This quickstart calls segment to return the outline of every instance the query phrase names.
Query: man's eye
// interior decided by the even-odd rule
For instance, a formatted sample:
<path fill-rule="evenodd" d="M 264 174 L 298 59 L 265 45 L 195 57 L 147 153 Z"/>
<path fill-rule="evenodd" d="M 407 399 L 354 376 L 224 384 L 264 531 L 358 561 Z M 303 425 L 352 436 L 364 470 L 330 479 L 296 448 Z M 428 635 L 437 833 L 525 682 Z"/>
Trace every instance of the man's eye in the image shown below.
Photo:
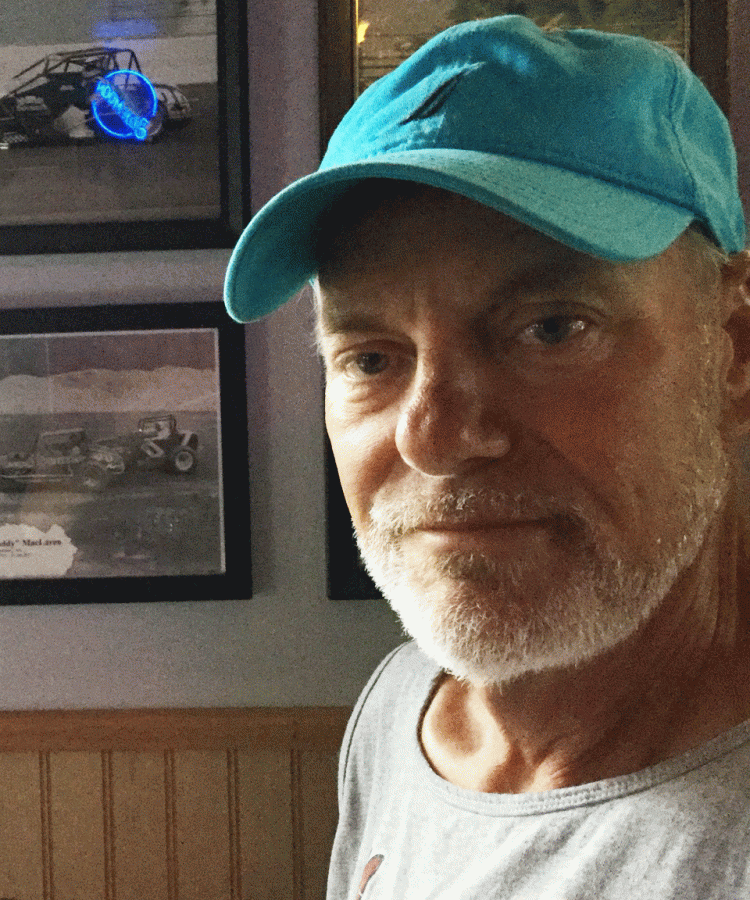
<path fill-rule="evenodd" d="M 521 339 L 526 343 L 537 342 L 549 346 L 558 345 L 580 333 L 586 330 L 588 324 L 583 320 L 578 318 L 566 316 L 551 316 L 528 327 L 522 332 Z"/>
<path fill-rule="evenodd" d="M 368 352 L 359 353 L 352 357 L 350 364 L 357 370 L 357 374 L 368 375 L 377 375 L 384 371 L 388 366 L 389 360 L 386 354 L 379 352 L 372 351 Z"/>

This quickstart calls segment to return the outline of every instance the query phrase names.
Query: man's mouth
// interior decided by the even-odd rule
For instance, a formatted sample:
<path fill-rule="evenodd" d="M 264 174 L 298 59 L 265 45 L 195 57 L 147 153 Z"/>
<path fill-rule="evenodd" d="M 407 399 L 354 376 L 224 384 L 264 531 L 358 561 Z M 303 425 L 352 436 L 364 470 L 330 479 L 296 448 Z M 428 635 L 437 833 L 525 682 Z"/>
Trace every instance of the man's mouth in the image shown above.
<path fill-rule="evenodd" d="M 464 549 L 470 552 L 514 551 L 514 553 L 532 548 L 540 540 L 545 541 L 554 535 L 556 528 L 555 520 L 550 517 L 504 519 L 475 518 L 425 523 L 405 533 L 403 539 L 407 544 L 413 542 L 424 547 L 431 547 L 436 550 L 459 550 Z"/>
<path fill-rule="evenodd" d="M 411 530 L 437 533 L 444 532 L 464 532 L 502 530 L 512 530 L 538 526 L 545 526 L 553 524 L 553 517 L 546 517 L 542 518 L 530 518 L 499 520 L 495 519 L 459 519 L 450 521 L 428 522 L 415 527 Z"/>
<path fill-rule="evenodd" d="M 376 502 L 370 511 L 372 529 L 385 540 L 397 542 L 420 535 L 427 539 L 446 542 L 452 537 L 457 540 L 461 537 L 488 540 L 494 535 L 498 540 L 512 540 L 514 536 L 537 536 L 545 534 L 565 543 L 574 538 L 579 542 L 585 531 L 585 516 L 571 504 L 563 509 L 559 498 L 543 498 L 526 493 L 480 488 L 454 488 L 437 495 L 416 497 L 404 503 L 395 500 Z"/>

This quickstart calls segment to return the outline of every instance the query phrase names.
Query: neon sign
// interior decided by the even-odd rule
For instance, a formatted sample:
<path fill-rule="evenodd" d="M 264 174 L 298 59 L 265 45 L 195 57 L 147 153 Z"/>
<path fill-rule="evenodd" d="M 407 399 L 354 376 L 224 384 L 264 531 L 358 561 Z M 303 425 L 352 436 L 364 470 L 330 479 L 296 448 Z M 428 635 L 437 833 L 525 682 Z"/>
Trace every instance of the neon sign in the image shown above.
<path fill-rule="evenodd" d="M 109 73 L 98 81 L 91 100 L 92 113 L 100 127 L 107 133 L 119 139 L 145 141 L 149 135 L 149 128 L 156 114 L 158 102 L 154 87 L 146 77 L 134 70 L 123 69 Z"/>

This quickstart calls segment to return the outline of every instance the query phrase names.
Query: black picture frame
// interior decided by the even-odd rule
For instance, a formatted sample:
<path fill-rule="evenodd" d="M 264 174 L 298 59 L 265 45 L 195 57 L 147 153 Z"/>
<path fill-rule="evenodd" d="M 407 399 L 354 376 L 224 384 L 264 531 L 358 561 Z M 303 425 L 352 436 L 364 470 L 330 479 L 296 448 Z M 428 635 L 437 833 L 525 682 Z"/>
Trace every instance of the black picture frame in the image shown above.
<path fill-rule="evenodd" d="M 183 217 L 169 208 L 163 218 L 137 217 L 137 211 L 105 221 L 88 221 L 85 212 L 80 221 L 4 223 L 0 218 L 0 255 L 224 248 L 233 246 L 250 217 L 249 84 L 247 0 L 216 0 L 216 63 L 217 67 L 216 108 L 210 103 L 210 113 L 203 122 L 199 110 L 195 118 L 180 134 L 183 147 L 192 127 L 201 132 L 196 141 L 207 140 L 208 152 L 213 152 L 213 129 L 215 124 L 218 174 L 218 201 L 216 215 Z M 148 148 L 159 154 L 175 152 L 174 159 L 168 155 L 158 171 L 179 174 L 187 151 L 178 147 L 172 152 L 168 137 Z M 147 178 L 154 160 L 142 152 L 143 165 L 136 167 L 137 177 Z M 123 163 L 130 168 L 123 178 L 129 178 L 134 166 L 125 141 L 121 143 Z M 200 153 L 192 149 L 189 165 L 200 166 Z M 43 173 L 45 159 L 30 162 Z M 23 148 L 7 151 L 6 156 L 28 152 Z M 96 190 L 95 172 L 88 182 L 89 189 Z M 56 148 L 42 148 L 52 153 Z"/>
<path fill-rule="evenodd" d="M 0 311 L 0 605 L 33 605 L 244 599 L 251 598 L 250 535 L 245 329 L 230 319 L 218 301 L 160 304 L 146 303 Z"/>
<path fill-rule="evenodd" d="M 331 600 L 361 600 L 382 599 L 382 595 L 368 574 L 361 559 L 356 543 L 351 519 L 340 483 L 330 442 L 326 436 L 325 443 L 326 508 L 327 529 L 326 534 L 327 548 L 327 597 Z"/>

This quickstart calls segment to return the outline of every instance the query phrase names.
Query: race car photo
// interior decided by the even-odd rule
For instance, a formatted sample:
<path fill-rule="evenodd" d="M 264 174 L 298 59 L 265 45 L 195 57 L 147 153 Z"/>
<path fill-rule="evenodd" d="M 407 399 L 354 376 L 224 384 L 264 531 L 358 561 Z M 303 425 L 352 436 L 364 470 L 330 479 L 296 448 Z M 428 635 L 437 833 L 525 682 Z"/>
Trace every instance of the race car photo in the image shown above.
<path fill-rule="evenodd" d="M 125 469 L 145 468 L 158 469 L 176 475 L 188 475 L 194 471 L 197 461 L 199 438 L 194 432 L 180 429 L 173 413 L 142 418 L 138 423 L 137 430 L 131 433 L 98 441 L 99 447 L 107 447 L 123 460 Z"/>
<path fill-rule="evenodd" d="M 83 428 L 40 431 L 29 449 L 0 455 L 0 491 L 20 490 L 27 485 L 70 485 L 86 491 L 101 491 L 114 477 L 125 472 L 125 460 L 116 450 L 92 442 Z"/>
<path fill-rule="evenodd" d="M 102 46 L 50 54 L 18 73 L 0 94 L 0 150 L 23 146 L 81 143 L 127 137 L 137 140 L 153 141 L 165 132 L 183 127 L 191 121 L 192 115 L 189 101 L 178 87 L 170 84 L 149 82 L 142 69 L 133 49 Z M 96 106 L 103 99 L 96 93 L 102 85 L 113 87 L 121 97 L 123 108 L 131 108 L 130 98 L 147 89 L 153 88 L 142 134 L 113 132 L 95 112 Z"/>
<path fill-rule="evenodd" d="M 157 469 L 170 475 L 186 476 L 194 472 L 197 464 L 199 439 L 195 432 L 180 430 L 172 413 L 142 418 L 138 423 L 137 430 L 122 435 L 92 440 L 86 428 L 60 429 L 38 432 L 29 448 L 0 455 L 0 492 L 21 490 L 26 486 L 69 486 L 75 489 L 93 492 L 102 491 L 118 477 L 130 471 L 142 469 Z"/>

